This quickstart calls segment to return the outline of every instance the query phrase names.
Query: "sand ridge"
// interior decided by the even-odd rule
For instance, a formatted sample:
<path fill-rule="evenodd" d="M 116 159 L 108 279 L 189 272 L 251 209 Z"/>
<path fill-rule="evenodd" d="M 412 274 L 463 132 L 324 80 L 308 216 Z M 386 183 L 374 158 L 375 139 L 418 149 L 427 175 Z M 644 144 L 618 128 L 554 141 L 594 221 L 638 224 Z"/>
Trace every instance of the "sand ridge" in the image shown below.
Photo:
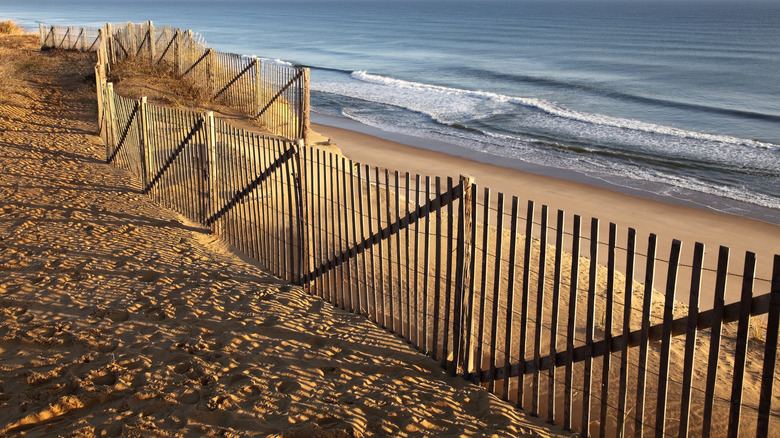
<path fill-rule="evenodd" d="M 0 45 L 14 38 L 25 38 L 24 46 L 35 65 L 0 102 L 0 354 L 0 435 L 59 436 L 500 436 L 559 436 L 560 430 L 519 413 L 484 390 L 461 379 L 447 377 L 437 363 L 361 317 L 336 309 L 242 260 L 202 228 L 157 205 L 140 193 L 140 186 L 128 173 L 103 164 L 105 149 L 97 136 L 95 93 L 82 69 L 95 63 L 90 55 L 35 51 L 36 37 L 0 37 Z"/>

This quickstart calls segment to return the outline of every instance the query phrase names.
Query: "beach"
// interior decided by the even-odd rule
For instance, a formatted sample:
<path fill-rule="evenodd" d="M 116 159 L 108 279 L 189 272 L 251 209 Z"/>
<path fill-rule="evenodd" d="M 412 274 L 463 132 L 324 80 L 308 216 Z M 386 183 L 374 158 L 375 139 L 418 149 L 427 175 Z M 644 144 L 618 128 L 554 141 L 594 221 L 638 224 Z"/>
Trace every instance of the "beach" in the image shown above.
<path fill-rule="evenodd" d="M 97 137 L 96 108 L 88 75 L 90 55 L 37 52 L 32 38 L 21 48 L 33 61 L 0 106 L 3 124 L 0 142 L 4 149 L 0 193 L 5 201 L 1 212 L 4 279 L 0 285 L 6 318 L 1 325 L 3 412 L 0 433 L 29 432 L 111 436 L 140 434 L 316 436 L 559 436 L 562 431 L 520 411 L 462 379 L 446 377 L 439 364 L 365 318 L 342 311 L 272 276 L 201 227 L 141 196 L 139 183 L 124 172 L 103 164 L 105 148 Z M 471 175 L 479 186 L 542 204 L 590 219 L 635 228 L 642 237 L 656 232 L 661 253 L 667 251 L 672 238 L 682 240 L 688 252 L 696 241 L 706 243 L 711 267 L 719 245 L 730 247 L 736 261 L 729 270 L 740 274 L 739 255 L 752 250 L 759 257 L 758 279 L 771 278 L 769 262 L 780 246 L 780 227 L 749 219 L 645 199 L 590 184 L 528 173 L 501 166 L 493 160 L 472 160 L 330 126 L 316 125 L 314 129 L 351 160 L 388 169 L 433 176 Z M 768 291 L 768 282 L 757 282 L 756 295 Z"/>
<path fill-rule="evenodd" d="M 733 260 L 729 272 L 741 274 L 745 251 L 755 252 L 758 262 L 757 278 L 771 279 L 772 257 L 780 251 L 780 226 L 743 217 L 715 212 L 710 210 L 633 196 L 623 192 L 573 180 L 576 176 L 566 179 L 534 174 L 499 165 L 500 160 L 483 153 L 482 162 L 460 157 L 462 151 L 455 147 L 452 154 L 410 146 L 393 140 L 337 127 L 319 124 L 312 126 L 314 130 L 333 141 L 346 156 L 357 162 L 424 175 L 457 178 L 461 175 L 472 175 L 480 189 L 486 187 L 509 196 L 518 196 L 522 205 L 529 200 L 535 201 L 537 211 L 543 203 L 553 212 L 562 209 L 570 216 L 574 214 L 580 215 L 586 224 L 592 217 L 600 219 L 603 231 L 611 221 L 620 229 L 619 244 L 625 239 L 625 230 L 630 227 L 636 230 L 638 236 L 658 235 L 659 254 L 663 258 L 674 238 L 683 242 L 682 260 L 690 263 L 695 241 L 706 245 L 705 266 L 715 270 L 719 246 L 725 246 L 731 250 Z M 701 300 L 703 308 L 711 308 L 714 281 L 705 277 Z M 737 301 L 739 288 L 735 281 L 734 288 L 726 299 L 727 303 Z M 769 283 L 760 281 L 755 296 L 769 292 Z M 685 301 L 686 277 L 682 277 L 678 300 Z"/>
<path fill-rule="evenodd" d="M 447 377 L 439 364 L 365 318 L 339 310 L 274 277 L 239 255 L 199 226 L 152 202 L 128 173 L 104 164 L 105 148 L 98 138 L 94 89 L 85 72 L 94 64 L 93 55 L 38 51 L 37 37 L 0 37 L 4 56 L 24 56 L 24 71 L 4 86 L 0 112 L 0 199 L 0 301 L 0 435 L 71 436 L 284 436 L 288 437 L 395 436 L 564 436 L 560 430 L 518 411 L 464 379 Z"/>

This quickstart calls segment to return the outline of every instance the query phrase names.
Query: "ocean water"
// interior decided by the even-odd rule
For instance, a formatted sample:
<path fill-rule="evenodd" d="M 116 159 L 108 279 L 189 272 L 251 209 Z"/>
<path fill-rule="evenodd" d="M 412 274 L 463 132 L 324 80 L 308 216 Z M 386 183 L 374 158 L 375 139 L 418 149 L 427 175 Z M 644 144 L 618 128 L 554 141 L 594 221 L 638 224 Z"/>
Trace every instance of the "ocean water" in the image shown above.
<path fill-rule="evenodd" d="M 37 23 L 94 26 L 107 22 L 144 21 L 196 30 L 217 50 L 283 60 L 311 67 L 314 121 L 352 121 L 386 134 L 412 136 L 421 144 L 450 145 L 453 153 L 466 150 L 528 171 L 556 175 L 561 173 L 649 197 L 691 204 L 780 224 L 780 1 L 669 0 L 403 0 L 179 1 L 0 1 L 0 15 L 34 28 Z"/>

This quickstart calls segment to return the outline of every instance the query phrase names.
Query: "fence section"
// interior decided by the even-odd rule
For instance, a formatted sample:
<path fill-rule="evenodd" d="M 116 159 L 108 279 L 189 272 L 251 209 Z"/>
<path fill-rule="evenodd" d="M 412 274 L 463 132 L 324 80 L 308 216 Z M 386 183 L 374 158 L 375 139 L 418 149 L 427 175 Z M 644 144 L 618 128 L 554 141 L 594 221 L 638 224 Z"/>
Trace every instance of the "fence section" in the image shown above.
<path fill-rule="evenodd" d="M 111 84 L 98 81 L 102 137 L 107 145 L 107 160 L 136 174 L 149 195 L 204 225 L 276 274 L 343 309 L 362 314 L 405 339 L 436 360 L 451 374 L 464 376 L 524 410 L 583 435 L 765 436 L 778 427 L 780 399 L 776 352 L 780 327 L 780 254 L 772 260 L 759 260 L 751 253 L 732 255 L 725 246 L 708 253 L 704 245 L 670 241 L 561 211 L 482 188 L 470 178 L 431 178 L 358 164 L 339 155 L 237 129 L 209 114 L 159 108 L 114 94 Z M 234 72 L 251 65 L 236 63 Z M 769 279 L 755 272 L 772 272 Z"/>
<path fill-rule="evenodd" d="M 198 89 L 211 101 L 236 109 L 261 121 L 269 132 L 291 140 L 301 138 L 306 145 L 310 137 L 309 104 L 310 75 L 308 69 L 281 62 L 219 52 L 208 47 L 201 36 L 191 31 L 184 31 L 167 26 L 157 27 L 151 22 L 145 23 L 107 24 L 102 28 L 80 28 L 40 25 L 41 47 L 99 52 L 99 66 L 104 76 L 117 63 L 132 59 L 142 61 L 154 66 L 168 65 L 175 74 Z"/>

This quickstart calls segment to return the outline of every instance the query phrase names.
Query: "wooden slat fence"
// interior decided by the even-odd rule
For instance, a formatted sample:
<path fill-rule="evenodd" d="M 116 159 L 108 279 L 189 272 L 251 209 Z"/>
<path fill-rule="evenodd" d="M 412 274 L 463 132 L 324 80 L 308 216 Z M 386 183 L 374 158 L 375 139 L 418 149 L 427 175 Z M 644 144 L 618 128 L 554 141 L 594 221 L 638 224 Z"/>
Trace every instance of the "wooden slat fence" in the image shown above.
<path fill-rule="evenodd" d="M 233 128 L 212 114 L 166 109 L 116 95 L 111 85 L 98 81 L 101 134 L 107 145 L 107 160 L 135 174 L 151 197 L 200 223 L 280 277 L 297 284 L 334 305 L 362 315 L 402 337 L 440 363 L 449 373 L 467 378 L 517 406 L 562 427 L 589 436 L 771 436 L 780 426 L 777 355 L 780 320 L 780 255 L 761 261 L 752 253 L 732 255 L 727 247 L 709 253 L 703 244 L 663 240 L 593 218 L 585 218 L 479 187 L 471 177 L 433 178 L 362 165 L 326 151 Z M 247 67 L 236 58 L 234 72 Z"/>
<path fill-rule="evenodd" d="M 167 26 L 157 27 L 151 22 L 141 23 L 107 24 L 101 28 L 81 28 L 40 25 L 41 47 L 99 52 L 98 65 L 104 76 L 117 63 L 131 59 L 144 61 L 154 66 L 167 65 L 176 74 L 199 90 L 212 101 L 239 110 L 243 113 L 259 119 L 270 133 L 292 140 L 300 138 L 307 144 L 309 140 L 310 124 L 309 117 L 310 109 L 309 98 L 310 78 L 309 69 L 281 62 L 216 51 L 208 47 L 201 36 L 191 31 L 184 31 Z"/>

